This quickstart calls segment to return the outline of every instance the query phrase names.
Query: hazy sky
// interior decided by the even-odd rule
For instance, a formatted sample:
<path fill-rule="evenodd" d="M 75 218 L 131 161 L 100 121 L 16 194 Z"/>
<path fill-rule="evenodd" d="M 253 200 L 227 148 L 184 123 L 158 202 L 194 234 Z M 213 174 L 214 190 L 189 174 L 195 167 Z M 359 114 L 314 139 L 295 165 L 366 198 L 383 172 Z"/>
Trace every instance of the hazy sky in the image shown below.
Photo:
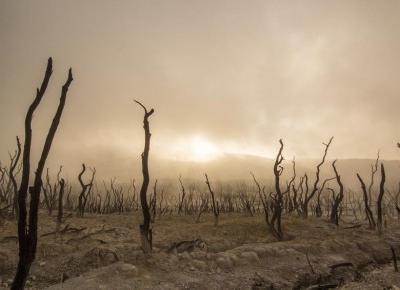
<path fill-rule="evenodd" d="M 135 97 L 156 111 L 151 118 L 152 142 L 152 156 L 203 160 L 225 153 L 253 154 L 272 157 L 276 153 L 279 137 L 284 139 L 286 156 L 316 157 L 321 155 L 321 142 L 335 135 L 330 157 L 374 157 L 379 148 L 384 158 L 398 159 L 400 152 L 394 145 L 400 138 L 400 55 L 400 1 L 232 1 L 201 0 L 119 1 L 82 0 L 76 1 L 28 1 L 0 0 L 0 160 L 6 158 L 8 150 L 13 150 L 15 134 L 23 135 L 23 122 L 26 111 L 42 79 L 48 56 L 54 58 L 54 71 L 48 91 L 34 119 L 35 145 L 40 144 L 56 109 L 61 87 L 67 76 L 67 70 L 71 65 L 74 75 L 61 124 L 52 151 L 51 160 L 63 163 L 67 159 L 79 162 L 96 157 L 101 159 L 103 154 L 138 158 L 143 145 L 142 110 L 132 102 Z"/>

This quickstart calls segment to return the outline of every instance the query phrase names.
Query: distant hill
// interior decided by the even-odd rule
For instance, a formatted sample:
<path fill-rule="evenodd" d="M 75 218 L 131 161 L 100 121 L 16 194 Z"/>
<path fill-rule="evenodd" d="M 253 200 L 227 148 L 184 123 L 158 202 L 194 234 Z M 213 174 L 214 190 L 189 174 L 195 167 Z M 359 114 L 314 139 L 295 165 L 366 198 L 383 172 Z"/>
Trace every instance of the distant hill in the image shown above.
<path fill-rule="evenodd" d="M 207 162 L 197 162 L 150 158 L 150 170 L 151 178 L 166 179 L 176 180 L 180 174 L 184 179 L 201 180 L 204 178 L 204 173 L 207 172 L 212 180 L 228 181 L 233 180 L 251 180 L 250 172 L 252 172 L 261 180 L 265 183 L 271 182 L 273 178 L 273 166 L 275 160 L 256 156 L 244 155 L 225 155 L 217 159 Z M 140 156 L 128 158 L 118 154 L 105 151 L 106 152 L 97 153 L 83 161 L 88 165 L 97 167 L 97 179 L 108 179 L 114 177 L 121 181 L 127 181 L 133 178 L 141 180 L 141 163 Z M 376 161 L 372 159 L 342 159 L 337 161 L 337 167 L 344 183 L 347 188 L 359 189 L 359 183 L 356 177 L 357 171 L 369 184 L 371 166 Z M 400 180 L 400 160 L 384 160 L 387 176 L 387 181 L 388 188 L 395 188 Z M 298 159 L 296 162 L 296 168 L 298 176 L 307 172 L 311 182 L 314 178 L 316 166 L 320 159 Z M 64 170 L 70 179 L 74 179 L 81 167 L 80 163 L 65 158 Z M 322 172 L 323 178 L 334 176 L 331 164 L 333 160 L 327 160 L 323 167 Z M 292 173 L 292 165 L 291 160 L 285 160 L 283 179 L 290 177 Z M 50 168 L 55 171 L 58 165 L 49 163 Z M 375 184 L 378 184 L 380 179 L 380 172 L 378 171 Z"/>

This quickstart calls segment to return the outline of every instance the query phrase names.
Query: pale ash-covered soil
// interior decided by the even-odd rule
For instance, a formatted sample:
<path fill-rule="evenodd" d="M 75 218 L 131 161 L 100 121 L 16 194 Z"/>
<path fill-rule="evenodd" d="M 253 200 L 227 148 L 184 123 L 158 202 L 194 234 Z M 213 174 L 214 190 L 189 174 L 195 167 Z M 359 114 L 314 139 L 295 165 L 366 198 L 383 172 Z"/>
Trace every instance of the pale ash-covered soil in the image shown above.
<path fill-rule="evenodd" d="M 99 216 L 89 215 L 83 219 L 74 217 L 68 219 L 61 229 L 68 225 L 69 230 L 63 234 L 40 237 L 37 256 L 27 285 L 31 289 L 205 289 L 328 289 L 336 284 L 338 289 L 400 289 L 400 273 L 394 272 L 390 244 L 400 253 L 400 227 L 394 220 L 381 236 L 364 226 L 351 228 L 352 223 L 342 223 L 338 229 L 323 219 L 290 217 L 283 219 L 284 229 L 287 234 L 286 241 L 278 242 L 269 234 L 262 216 L 251 217 L 240 214 L 221 214 L 219 227 L 214 227 L 212 215 L 202 217 L 202 222 L 195 224 L 192 217 L 164 216 L 154 224 L 154 253 L 146 258 L 140 249 L 138 231 L 141 216 L 134 214 Z M 17 261 L 16 223 L 8 221 L 0 227 L 0 289 L 8 289 Z M 181 253 L 174 251 L 167 253 L 167 249 L 175 242 L 202 239 L 208 246 Z M 40 235 L 55 231 L 55 222 L 43 212 L 40 217 Z"/>

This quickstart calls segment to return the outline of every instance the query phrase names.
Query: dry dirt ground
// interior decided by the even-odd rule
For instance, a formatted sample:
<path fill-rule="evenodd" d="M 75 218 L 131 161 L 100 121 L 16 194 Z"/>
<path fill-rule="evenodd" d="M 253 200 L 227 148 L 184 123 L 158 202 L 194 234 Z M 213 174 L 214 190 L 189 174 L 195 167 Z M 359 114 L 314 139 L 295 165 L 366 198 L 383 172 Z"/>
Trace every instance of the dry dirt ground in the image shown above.
<path fill-rule="evenodd" d="M 204 216 L 199 224 L 194 223 L 192 217 L 165 216 L 154 223 L 154 253 L 146 258 L 140 249 L 138 233 L 140 218 L 137 214 L 114 214 L 101 216 L 89 215 L 84 218 L 70 217 L 60 229 L 69 228 L 62 234 L 52 234 L 40 237 L 37 256 L 26 287 L 33 289 L 209 289 L 329 289 L 337 284 L 337 289 L 400 289 L 400 272 L 394 272 L 390 247 L 392 245 L 400 255 L 400 226 L 394 222 L 387 227 L 382 235 L 367 229 L 366 225 L 351 228 L 353 223 L 344 223 L 338 228 L 323 219 L 290 217 L 283 219 L 286 241 L 278 242 L 269 234 L 262 216 L 251 217 L 239 214 L 221 214 L 219 227 L 213 227 L 213 216 Z M 0 289 L 8 289 L 17 261 L 16 222 L 7 221 L 0 228 Z M 174 242 L 185 241 L 202 239 L 207 246 L 179 253 L 175 250 L 167 251 Z M 55 220 L 42 212 L 40 216 L 40 236 L 55 231 Z"/>

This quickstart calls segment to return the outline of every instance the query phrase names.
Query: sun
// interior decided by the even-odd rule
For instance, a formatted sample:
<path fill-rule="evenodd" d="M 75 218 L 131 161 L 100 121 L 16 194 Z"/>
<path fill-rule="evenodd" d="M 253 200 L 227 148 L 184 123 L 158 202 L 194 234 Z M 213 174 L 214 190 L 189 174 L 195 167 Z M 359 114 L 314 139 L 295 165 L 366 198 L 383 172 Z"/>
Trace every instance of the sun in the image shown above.
<path fill-rule="evenodd" d="M 221 153 L 218 147 L 214 144 L 209 141 L 204 137 L 200 136 L 195 136 L 190 139 L 189 144 L 188 143 L 189 147 L 188 157 L 193 160 L 196 161 L 204 162 L 209 161 L 218 157 Z"/>

